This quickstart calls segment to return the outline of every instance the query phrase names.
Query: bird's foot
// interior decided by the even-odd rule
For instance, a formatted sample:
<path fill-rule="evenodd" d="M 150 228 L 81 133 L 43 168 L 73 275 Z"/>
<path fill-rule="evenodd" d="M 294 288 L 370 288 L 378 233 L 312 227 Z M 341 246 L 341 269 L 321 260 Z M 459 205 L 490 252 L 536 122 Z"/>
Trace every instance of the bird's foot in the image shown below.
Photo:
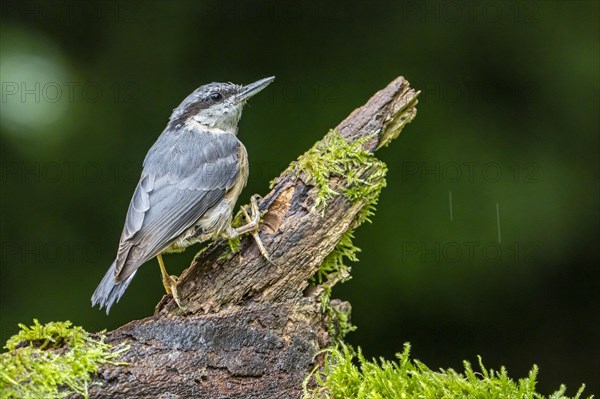
<path fill-rule="evenodd" d="M 181 304 L 177 289 L 178 277 L 174 275 L 163 275 L 163 280 L 162 278 L 163 285 L 167 294 L 171 296 L 181 310 L 186 310 Z"/>
<path fill-rule="evenodd" d="M 250 230 L 250 232 L 256 243 L 262 256 L 271 264 L 277 266 L 271 259 L 260 237 L 259 232 L 259 226 L 261 214 L 259 210 L 257 201 L 261 197 L 256 194 L 251 197 L 251 201 L 250 210 L 251 208 L 252 218 L 247 212 L 246 208 L 242 208 L 242 211 L 249 225 L 250 224 L 254 224 L 254 229 Z"/>
<path fill-rule="evenodd" d="M 235 238 L 241 234 L 250 233 L 254 239 L 262 256 L 271 264 L 280 267 L 272 261 L 259 235 L 259 226 L 261 215 L 257 202 L 260 197 L 257 193 L 251 197 L 250 211 L 251 217 L 246 208 L 246 206 L 242 207 L 241 210 L 247 222 L 247 224 L 238 228 L 231 229 L 228 235 L 228 238 Z"/>

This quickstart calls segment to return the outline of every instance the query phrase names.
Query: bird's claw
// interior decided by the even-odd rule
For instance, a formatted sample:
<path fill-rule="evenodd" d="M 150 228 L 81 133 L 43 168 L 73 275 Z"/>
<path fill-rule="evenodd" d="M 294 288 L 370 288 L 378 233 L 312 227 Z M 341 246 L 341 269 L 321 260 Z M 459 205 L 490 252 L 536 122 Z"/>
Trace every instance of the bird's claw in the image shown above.
<path fill-rule="evenodd" d="M 248 206 L 241 206 L 242 215 L 246 218 L 247 224 L 243 226 L 236 228 L 229 227 L 227 231 L 223 234 L 226 238 L 231 239 L 235 238 L 242 234 L 251 233 L 262 255 L 269 263 L 278 267 L 270 258 L 266 249 L 259 235 L 259 227 L 261 215 L 257 202 L 261 197 L 256 194 L 251 197 L 250 209 L 251 217 L 247 210 Z"/>
<path fill-rule="evenodd" d="M 185 310 L 185 309 L 182 305 L 179 298 L 178 293 L 177 287 L 178 277 L 171 275 L 170 277 L 169 275 L 170 281 L 170 285 L 171 295 L 177 305 L 181 310 Z"/>
<path fill-rule="evenodd" d="M 177 286 L 178 282 L 178 277 L 174 275 L 169 275 L 165 277 L 167 278 L 163 278 L 163 285 L 167 294 L 171 296 L 177 305 L 181 310 L 186 310 L 181 304 L 178 294 Z"/>
<path fill-rule="evenodd" d="M 258 205 L 257 201 L 262 198 L 257 194 L 251 195 L 251 202 L 250 206 L 252 217 L 247 213 L 246 207 L 242 208 L 242 211 L 249 225 L 250 224 L 254 224 L 255 226 L 250 232 L 256 243 L 262 256 L 271 264 L 277 267 L 280 267 L 271 260 L 269 255 L 260 237 L 259 232 L 259 226 L 261 214 Z"/>

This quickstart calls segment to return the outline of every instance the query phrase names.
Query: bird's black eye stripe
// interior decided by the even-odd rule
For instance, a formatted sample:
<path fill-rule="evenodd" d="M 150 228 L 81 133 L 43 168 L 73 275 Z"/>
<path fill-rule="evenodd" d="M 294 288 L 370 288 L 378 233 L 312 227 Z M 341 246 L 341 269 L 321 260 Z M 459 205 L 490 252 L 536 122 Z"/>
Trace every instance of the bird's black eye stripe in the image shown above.
<path fill-rule="evenodd" d="M 219 101 L 223 99 L 223 95 L 222 94 L 218 92 L 215 92 L 210 94 L 210 99 L 214 101 Z"/>

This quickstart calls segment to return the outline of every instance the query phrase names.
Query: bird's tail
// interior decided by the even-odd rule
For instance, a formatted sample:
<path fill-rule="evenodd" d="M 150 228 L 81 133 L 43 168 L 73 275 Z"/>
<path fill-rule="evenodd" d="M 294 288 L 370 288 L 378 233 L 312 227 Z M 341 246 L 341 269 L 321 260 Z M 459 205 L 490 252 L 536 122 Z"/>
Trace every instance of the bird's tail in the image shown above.
<path fill-rule="evenodd" d="M 106 313 L 109 314 L 110 309 L 114 303 L 119 301 L 133 278 L 135 274 L 135 272 L 131 274 L 128 278 L 120 282 L 115 282 L 115 276 L 116 260 L 111 266 L 96 289 L 92 297 L 92 306 L 99 305 L 101 309 L 106 306 Z"/>

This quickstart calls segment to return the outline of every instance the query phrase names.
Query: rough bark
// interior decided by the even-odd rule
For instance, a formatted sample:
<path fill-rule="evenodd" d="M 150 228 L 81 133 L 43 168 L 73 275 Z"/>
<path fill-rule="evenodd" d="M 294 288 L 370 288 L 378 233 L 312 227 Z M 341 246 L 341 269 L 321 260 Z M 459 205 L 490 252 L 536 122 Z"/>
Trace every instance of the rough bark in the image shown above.
<path fill-rule="evenodd" d="M 312 210 L 316 188 L 300 173 L 289 168 L 278 177 L 272 190 L 260 200 L 259 207 L 264 213 L 260 235 L 275 265 L 264 260 L 250 235 L 242 239 L 239 252 L 231 254 L 225 241 L 213 243 L 195 259 L 179 279 L 179 294 L 187 312 L 181 312 L 169 297 L 164 297 L 157 306 L 155 315 L 142 320 L 132 322 L 108 334 L 108 342 L 115 344 L 127 343 L 130 347 L 121 360 L 129 363 L 125 366 L 104 365 L 95 381 L 102 384 L 90 387 L 90 398 L 298 398 L 302 395 L 302 383 L 319 361 L 317 353 L 331 343 L 329 313 L 323 311 L 318 299 L 319 289 L 310 289 L 308 282 L 326 257 L 335 247 L 343 233 L 350 229 L 365 202 L 351 202 L 342 195 L 332 197 L 323 213 Z M 415 116 L 418 92 L 412 89 L 404 78 L 399 77 L 373 96 L 367 103 L 353 112 L 334 129 L 350 142 L 368 136 L 363 147 L 372 153 L 399 133 Z M 344 184 L 343 177 L 336 177 L 336 185 Z"/>

